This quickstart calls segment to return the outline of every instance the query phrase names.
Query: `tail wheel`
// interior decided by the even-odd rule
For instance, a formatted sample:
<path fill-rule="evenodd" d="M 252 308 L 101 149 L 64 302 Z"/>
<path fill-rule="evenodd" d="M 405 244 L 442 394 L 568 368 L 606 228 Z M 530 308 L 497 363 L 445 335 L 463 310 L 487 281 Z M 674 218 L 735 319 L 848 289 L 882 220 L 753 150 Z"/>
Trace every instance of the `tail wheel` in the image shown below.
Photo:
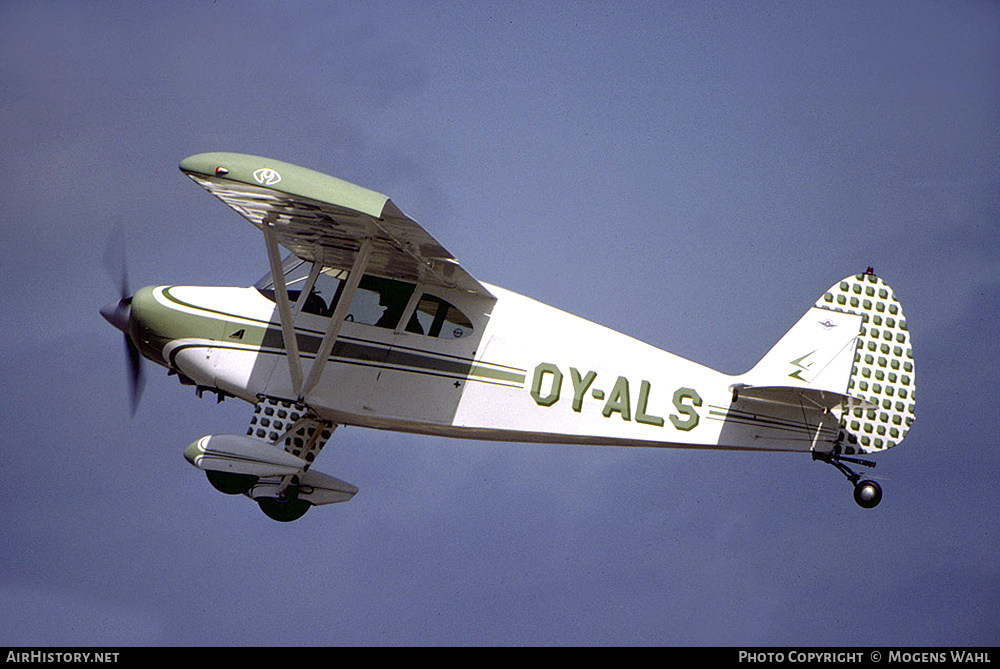
<path fill-rule="evenodd" d="M 813 452 L 812 456 L 814 460 L 825 462 L 833 466 L 845 476 L 850 483 L 854 484 L 854 498 L 857 504 L 863 508 L 873 508 L 879 504 L 882 498 L 882 488 L 877 482 L 870 480 L 860 480 L 861 476 L 853 471 L 845 462 L 874 468 L 875 462 L 858 458 L 843 456 L 837 453 L 831 453 Z"/>
<path fill-rule="evenodd" d="M 862 480 L 855 485 L 854 494 L 854 498 L 857 504 L 864 508 L 873 508 L 878 505 L 882 498 L 882 490 L 880 486 L 877 482 L 870 480 Z"/>
<path fill-rule="evenodd" d="M 267 497 L 260 497 L 257 501 L 263 513 L 270 518 L 279 522 L 290 522 L 299 519 L 308 511 L 312 504 L 306 501 L 297 499 L 279 499 Z"/>

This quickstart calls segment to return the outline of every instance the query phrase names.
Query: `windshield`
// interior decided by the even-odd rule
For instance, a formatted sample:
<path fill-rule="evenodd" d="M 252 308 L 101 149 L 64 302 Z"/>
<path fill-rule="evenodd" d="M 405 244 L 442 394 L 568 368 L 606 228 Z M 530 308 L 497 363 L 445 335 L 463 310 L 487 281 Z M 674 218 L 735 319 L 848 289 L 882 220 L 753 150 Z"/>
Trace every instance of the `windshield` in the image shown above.
<path fill-rule="evenodd" d="M 304 312 L 327 317 L 331 316 L 347 274 L 345 270 L 325 268 L 318 275 L 302 307 Z M 298 301 L 302 291 L 307 285 L 313 264 L 291 255 L 285 258 L 282 265 L 286 283 L 288 299 L 293 304 Z M 255 283 L 255 288 L 271 301 L 275 301 L 276 297 L 273 277 L 270 272 Z"/>
<path fill-rule="evenodd" d="M 308 277 L 311 266 L 311 264 L 291 254 L 284 258 L 282 262 L 282 271 L 285 277 L 286 284 L 289 289 L 294 288 L 301 288 Z M 271 290 L 273 295 L 274 282 L 271 271 L 270 270 L 253 285 L 260 291 Z"/>

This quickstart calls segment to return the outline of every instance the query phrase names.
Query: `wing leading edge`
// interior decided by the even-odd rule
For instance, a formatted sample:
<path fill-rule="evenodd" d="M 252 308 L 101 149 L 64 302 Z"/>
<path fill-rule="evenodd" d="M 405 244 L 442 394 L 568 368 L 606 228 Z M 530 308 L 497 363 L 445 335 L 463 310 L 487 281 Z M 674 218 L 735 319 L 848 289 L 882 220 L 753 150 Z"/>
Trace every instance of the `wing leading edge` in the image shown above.
<path fill-rule="evenodd" d="M 404 214 L 387 196 L 310 169 L 275 160 L 244 154 L 216 152 L 193 155 L 180 162 L 181 171 L 259 228 L 272 224 L 279 243 L 300 258 L 327 266 L 350 269 L 365 239 L 371 239 L 371 251 L 365 270 L 380 276 L 453 288 L 489 297 L 491 293 L 459 265 L 455 257 L 418 224 Z"/>

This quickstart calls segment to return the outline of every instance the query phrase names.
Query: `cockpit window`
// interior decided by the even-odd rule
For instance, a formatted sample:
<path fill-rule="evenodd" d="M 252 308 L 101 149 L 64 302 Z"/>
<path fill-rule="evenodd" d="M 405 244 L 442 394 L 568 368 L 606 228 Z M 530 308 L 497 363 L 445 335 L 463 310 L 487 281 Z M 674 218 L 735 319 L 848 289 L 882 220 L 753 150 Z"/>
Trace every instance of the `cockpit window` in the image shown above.
<path fill-rule="evenodd" d="M 302 310 L 326 317 L 331 316 L 339 298 L 346 280 L 348 272 L 344 270 L 326 268 L 319 274 Z"/>
<path fill-rule="evenodd" d="M 359 282 L 346 317 L 348 321 L 389 329 L 396 329 L 417 286 L 411 283 L 364 274 Z M 406 332 L 444 339 L 458 339 L 469 335 L 474 330 L 470 319 L 450 303 L 431 294 L 423 294 L 405 328 Z M 329 318 L 333 313 L 344 287 L 349 271 L 325 267 L 318 275 L 302 307 L 302 311 Z M 302 290 L 307 286 L 313 264 L 290 254 L 283 262 L 282 266 L 288 291 L 288 299 L 294 305 L 298 302 Z M 268 300 L 275 301 L 275 288 L 272 276 L 269 272 L 254 285 Z"/>
<path fill-rule="evenodd" d="M 415 288 L 414 284 L 368 275 L 364 275 L 360 282 L 352 300 L 347 319 L 353 322 L 372 325 L 393 330 L 398 324 Z"/>
<path fill-rule="evenodd" d="M 432 337 L 457 339 L 469 335 L 473 329 L 471 321 L 458 309 L 443 299 L 428 294 L 424 294 L 421 298 L 414 314 L 407 326 L 406 331 L 427 335 Z"/>

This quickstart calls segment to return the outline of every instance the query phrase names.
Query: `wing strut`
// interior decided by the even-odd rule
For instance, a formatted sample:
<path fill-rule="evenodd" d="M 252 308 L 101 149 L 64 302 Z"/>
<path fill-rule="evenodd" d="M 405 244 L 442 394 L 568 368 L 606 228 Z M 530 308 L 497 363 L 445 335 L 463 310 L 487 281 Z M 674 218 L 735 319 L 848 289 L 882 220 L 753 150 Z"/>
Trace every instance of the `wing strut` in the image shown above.
<path fill-rule="evenodd" d="M 372 238 L 365 238 L 357 254 L 336 307 L 331 317 L 308 377 L 300 394 L 300 400 L 311 392 L 318 382 L 331 353 L 335 342 L 351 304 L 355 292 L 362 277 L 364 269 L 372 249 Z M 317 261 L 314 266 L 321 265 Z"/>
<path fill-rule="evenodd" d="M 308 297 L 311 292 L 322 269 L 322 263 L 313 262 L 312 266 L 305 285 L 301 289 L 299 297 L 293 308 L 293 316 L 297 316 L 302 310 Z"/>
<path fill-rule="evenodd" d="M 265 218 L 262 225 L 272 277 L 274 282 L 276 302 L 281 323 L 283 341 L 285 346 L 292 384 L 296 396 L 300 396 L 303 380 L 302 370 L 299 350 L 294 328 L 294 320 L 289 303 L 286 284 L 276 235 L 273 222 Z"/>

